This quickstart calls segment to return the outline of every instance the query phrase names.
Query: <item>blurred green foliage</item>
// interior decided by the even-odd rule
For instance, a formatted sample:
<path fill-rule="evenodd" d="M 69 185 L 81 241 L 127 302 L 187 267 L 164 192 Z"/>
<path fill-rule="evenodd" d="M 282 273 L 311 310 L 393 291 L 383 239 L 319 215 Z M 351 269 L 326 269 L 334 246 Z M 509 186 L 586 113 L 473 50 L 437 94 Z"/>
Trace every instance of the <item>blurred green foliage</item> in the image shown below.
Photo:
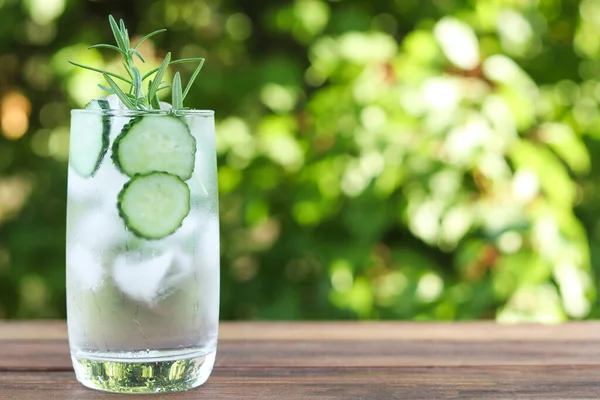
<path fill-rule="evenodd" d="M 100 94 L 97 75 L 69 66 L 68 59 L 115 69 L 120 68 L 112 54 L 85 48 L 90 44 L 111 41 L 105 17 L 110 13 L 125 19 L 130 30 L 139 35 L 165 26 L 170 30 L 142 49 L 152 68 L 169 49 L 176 57 L 205 56 L 208 61 L 188 101 L 192 107 L 216 109 L 222 234 L 222 319 L 496 319 L 503 322 L 526 321 L 552 322 L 600 316 L 595 271 L 600 268 L 600 191 L 596 183 L 600 168 L 594 157 L 600 150 L 600 0 L 369 0 L 254 0 L 140 0 L 136 1 L 0 0 L 0 318 L 64 317 L 64 242 L 69 110 Z M 193 64 L 180 69 L 188 77 Z"/>

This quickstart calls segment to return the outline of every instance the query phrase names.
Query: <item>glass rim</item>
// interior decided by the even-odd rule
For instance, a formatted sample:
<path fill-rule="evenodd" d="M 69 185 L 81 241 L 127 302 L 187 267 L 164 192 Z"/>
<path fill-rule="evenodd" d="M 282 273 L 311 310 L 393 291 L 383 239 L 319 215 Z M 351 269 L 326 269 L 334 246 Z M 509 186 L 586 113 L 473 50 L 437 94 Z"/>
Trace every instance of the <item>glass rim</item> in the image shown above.
<path fill-rule="evenodd" d="M 178 110 L 174 111 L 170 109 L 166 110 L 143 110 L 121 109 L 72 109 L 71 114 L 96 114 L 110 116 L 120 116 L 129 117 L 153 115 L 159 116 L 164 115 L 173 115 L 173 114 L 181 116 L 212 116 L 215 114 L 214 110 Z"/>

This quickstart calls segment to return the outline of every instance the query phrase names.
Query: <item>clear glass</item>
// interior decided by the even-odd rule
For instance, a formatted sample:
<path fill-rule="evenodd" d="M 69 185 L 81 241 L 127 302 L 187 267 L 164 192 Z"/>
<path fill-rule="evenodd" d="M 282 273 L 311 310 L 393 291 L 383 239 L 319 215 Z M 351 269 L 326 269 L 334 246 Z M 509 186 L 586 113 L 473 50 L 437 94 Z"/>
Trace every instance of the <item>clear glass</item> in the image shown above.
<path fill-rule="evenodd" d="M 73 110 L 71 114 L 71 143 L 68 178 L 67 243 L 67 304 L 69 341 L 72 359 L 77 378 L 83 385 L 95 389 L 113 392 L 146 393 L 181 391 L 202 385 L 208 378 L 213 368 L 217 346 L 219 295 L 219 226 L 214 118 L 212 111 L 185 111 L 177 115 L 164 111 L 143 112 L 124 110 Z M 190 155 L 193 165 L 191 177 L 166 175 L 161 184 L 177 185 L 177 190 L 189 189 L 187 199 L 146 181 L 137 185 L 137 192 L 128 197 L 126 207 L 123 193 L 128 184 L 140 176 L 130 171 L 130 177 L 118 167 L 121 158 L 129 162 L 144 151 L 148 154 L 158 151 L 158 156 L 139 159 L 136 168 L 170 165 L 152 161 L 160 159 L 178 162 L 160 140 L 172 140 L 172 135 L 184 137 L 186 147 L 178 153 L 185 160 Z M 178 223 L 171 210 L 169 201 L 179 205 L 189 201 L 189 211 L 173 233 L 163 231 L 160 238 L 145 238 L 147 232 L 157 236 L 155 227 Z M 128 130 L 126 125 L 135 119 L 147 121 L 138 125 L 137 135 L 125 150 L 115 148 L 115 140 Z M 129 218 L 134 220 L 143 227 L 131 229 Z M 193 139 L 185 135 L 186 124 Z M 164 131 L 174 126 L 176 132 Z M 195 141 L 195 148 L 187 146 Z"/>

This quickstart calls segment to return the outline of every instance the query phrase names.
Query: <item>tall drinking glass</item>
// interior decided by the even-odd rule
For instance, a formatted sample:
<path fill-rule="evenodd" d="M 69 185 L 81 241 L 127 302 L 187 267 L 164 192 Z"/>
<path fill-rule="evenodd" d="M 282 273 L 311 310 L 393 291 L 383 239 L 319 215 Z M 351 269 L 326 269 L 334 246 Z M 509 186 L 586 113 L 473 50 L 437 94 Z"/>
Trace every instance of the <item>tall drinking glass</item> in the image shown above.
<path fill-rule="evenodd" d="M 138 393 L 179 391 L 199 386 L 207 380 L 213 368 L 217 345 L 219 294 L 219 227 L 214 119 L 212 111 L 155 111 L 107 110 L 99 109 L 72 110 L 68 188 L 67 234 L 67 308 L 70 351 L 77 379 L 85 386 L 105 391 Z"/>

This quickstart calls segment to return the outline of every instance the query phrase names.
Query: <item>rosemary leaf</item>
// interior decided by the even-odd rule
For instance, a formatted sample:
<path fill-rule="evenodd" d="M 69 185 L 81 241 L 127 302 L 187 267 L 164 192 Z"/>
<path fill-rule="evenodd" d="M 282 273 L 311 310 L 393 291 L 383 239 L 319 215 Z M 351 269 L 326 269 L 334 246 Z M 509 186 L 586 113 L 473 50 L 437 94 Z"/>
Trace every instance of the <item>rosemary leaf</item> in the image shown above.
<path fill-rule="evenodd" d="M 116 83 L 109 75 L 105 74 L 103 74 L 104 77 L 110 87 L 119 98 L 126 107 L 130 109 L 136 109 L 136 108 L 130 97 L 124 93 L 121 89 Z"/>
<path fill-rule="evenodd" d="M 133 80 L 134 95 L 137 100 L 138 98 L 143 97 L 142 88 L 143 90 L 142 85 L 141 74 L 138 68 L 134 67 L 133 66 L 132 72 L 133 76 L 132 80 Z"/>
<path fill-rule="evenodd" d="M 103 44 L 97 44 L 95 45 L 90 46 L 86 49 L 91 50 L 89 49 L 100 48 L 106 48 L 111 49 L 117 51 L 123 55 L 125 55 L 122 50 L 118 47 L 113 45 Z"/>
<path fill-rule="evenodd" d="M 134 48 L 130 49 L 130 51 L 138 57 L 142 62 L 143 63 L 145 63 L 145 60 L 141 54 Z"/>
<path fill-rule="evenodd" d="M 92 71 L 111 76 L 115 78 L 123 81 L 129 84 L 133 83 L 129 80 L 114 73 L 102 70 L 92 67 L 87 66 L 71 61 L 68 62 L 70 63 L 81 68 L 87 69 Z"/>
<path fill-rule="evenodd" d="M 180 73 L 176 72 L 173 80 L 172 91 L 172 106 L 174 110 L 179 110 L 183 108 L 182 87 Z"/>
<path fill-rule="evenodd" d="M 130 71 L 130 70 L 129 66 L 124 62 L 126 61 L 122 61 L 122 64 L 125 69 L 125 70 L 131 79 L 133 79 L 133 77 Z"/>
<path fill-rule="evenodd" d="M 123 35 L 118 26 L 113 16 L 109 14 L 109 21 L 111 28 L 112 31 L 118 46 L 123 52 L 127 51 L 128 47 L 125 46 L 125 43 L 123 39 Z"/>
<path fill-rule="evenodd" d="M 171 58 L 171 53 L 167 53 L 167 54 L 157 72 L 154 80 L 149 90 L 148 94 L 148 98 L 151 104 L 153 103 L 156 96 L 157 90 L 161 83 L 163 77 L 170 62 Z"/>
<path fill-rule="evenodd" d="M 129 49 L 130 47 L 129 35 L 124 22 L 123 19 L 120 19 L 119 23 L 120 25 L 120 29 L 122 34 L 123 40 L 124 46 L 125 44 L 126 49 Z"/>
<path fill-rule="evenodd" d="M 166 29 L 159 29 L 161 30 L 157 30 L 146 35 L 141 39 L 138 41 L 134 47 L 134 49 L 136 49 L 146 40 L 153 36 L 167 31 Z"/>
<path fill-rule="evenodd" d="M 101 84 L 98 84 L 98 87 L 103 90 L 111 94 L 114 94 L 114 91 L 110 88 Z"/>
<path fill-rule="evenodd" d="M 170 62 L 169 65 L 173 65 L 178 64 L 190 62 L 198 62 L 205 59 L 201 58 L 183 58 L 185 59 L 181 59 L 175 60 Z M 144 75 L 142 79 L 144 80 L 146 79 L 155 73 L 159 70 L 159 68 L 155 68 Z"/>
<path fill-rule="evenodd" d="M 153 98 L 149 99 L 149 104 L 150 104 L 152 109 L 160 109 L 160 103 L 159 99 L 157 95 L 156 94 Z"/>
<path fill-rule="evenodd" d="M 185 99 L 191 88 L 194 82 L 201 70 L 204 64 L 205 59 L 201 59 L 201 60 L 198 66 L 195 70 L 186 87 L 184 92 L 183 93 L 182 101 L 185 100 Z"/>
<path fill-rule="evenodd" d="M 199 57 L 197 58 L 185 58 L 172 61 L 171 64 L 172 65 L 190 62 L 204 62 L 204 58 L 199 58 Z"/>

